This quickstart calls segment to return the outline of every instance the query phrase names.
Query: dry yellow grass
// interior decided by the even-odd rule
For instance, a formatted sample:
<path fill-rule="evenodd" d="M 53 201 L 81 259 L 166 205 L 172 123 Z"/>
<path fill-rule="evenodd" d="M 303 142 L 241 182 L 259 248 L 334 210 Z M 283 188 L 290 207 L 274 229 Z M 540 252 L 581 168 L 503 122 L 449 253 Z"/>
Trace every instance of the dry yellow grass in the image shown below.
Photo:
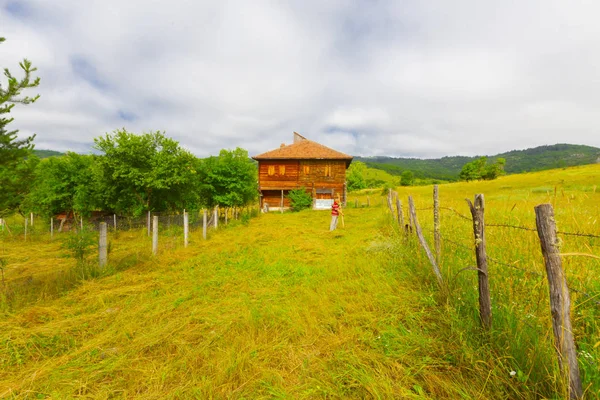
<path fill-rule="evenodd" d="M 183 249 L 180 236 L 161 241 L 159 257 L 150 256 L 151 244 L 144 231 L 120 232 L 112 241 L 111 266 L 103 276 L 84 282 L 59 296 L 49 296 L 0 314 L 0 398 L 155 398 L 429 398 L 434 399 L 537 398 L 561 391 L 556 372 L 544 282 L 491 267 L 495 331 L 491 338 L 481 335 L 478 325 L 473 275 L 459 274 L 453 281 L 453 297 L 441 296 L 424 258 L 413 239 L 403 242 L 382 205 L 380 194 L 372 194 L 370 208 L 346 208 L 345 227 L 328 233 L 329 213 L 312 211 L 264 215 L 245 226 L 238 223 L 211 233 L 208 241 L 201 240 L 201 232 L 193 232 L 190 247 Z M 532 206 L 539 201 L 554 201 L 560 229 L 598 233 L 598 190 L 593 190 L 598 165 L 548 173 L 505 177 L 493 182 L 441 185 L 442 205 L 468 214 L 464 199 L 482 191 L 486 194 L 488 220 L 535 227 Z M 25 244 L 10 240 L 0 243 L 0 256 L 9 259 L 11 280 L 74 265 L 73 259 L 59 257 L 63 251 L 45 238 Z M 534 233 L 515 237 L 489 229 L 490 254 L 505 262 L 521 260 L 518 266 L 543 271 Z M 577 338 L 587 345 L 599 341 L 595 311 L 578 299 L 575 311 Z M 472 263 L 472 253 L 444 243 L 443 276 L 454 277 L 456 270 Z M 443 233 L 468 246 L 472 243 L 470 225 L 451 212 L 443 213 Z M 594 289 L 597 260 L 588 259 L 579 268 L 567 261 L 568 274 Z M 420 208 L 430 207 L 431 187 L 399 189 L 402 198 L 413 193 Z M 595 241 L 580 245 L 565 242 L 565 251 L 598 253 Z M 418 214 L 425 228 L 432 227 L 426 210 Z M 523 375 L 510 377 L 510 369 L 518 369 Z M 585 347 L 597 361 L 598 351 Z"/>

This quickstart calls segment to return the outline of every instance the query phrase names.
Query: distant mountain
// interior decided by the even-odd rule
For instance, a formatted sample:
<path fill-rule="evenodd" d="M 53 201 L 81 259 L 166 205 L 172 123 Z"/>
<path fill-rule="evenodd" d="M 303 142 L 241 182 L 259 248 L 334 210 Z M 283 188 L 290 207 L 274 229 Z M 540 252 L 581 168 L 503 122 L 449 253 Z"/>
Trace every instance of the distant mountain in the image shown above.
<path fill-rule="evenodd" d="M 505 171 L 509 174 L 544 170 L 571 166 L 600 163 L 600 148 L 582 145 L 558 144 L 554 145 L 541 146 L 524 150 L 515 150 L 487 157 L 492 162 L 498 158 L 506 158 L 506 163 Z M 411 170 L 417 178 L 426 179 L 457 180 L 463 165 L 480 157 L 453 156 L 439 159 L 396 158 L 390 157 L 355 157 L 354 160 L 364 162 L 371 168 L 381 169 L 393 175 L 399 175 L 405 170 Z"/>
<path fill-rule="evenodd" d="M 65 154 L 65 153 L 60 152 L 51 150 L 40 150 L 34 149 L 33 152 L 35 155 L 41 159 L 46 158 L 57 156 L 61 156 Z"/>

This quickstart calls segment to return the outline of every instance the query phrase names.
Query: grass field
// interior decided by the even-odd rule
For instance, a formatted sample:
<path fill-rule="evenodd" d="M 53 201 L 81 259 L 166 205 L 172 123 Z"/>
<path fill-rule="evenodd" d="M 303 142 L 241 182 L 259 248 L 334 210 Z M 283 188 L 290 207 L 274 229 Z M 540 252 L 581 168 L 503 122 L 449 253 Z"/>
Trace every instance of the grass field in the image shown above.
<path fill-rule="evenodd" d="M 60 238 L 51 241 L 42 235 L 28 242 L 4 236 L 0 245 L 0 257 L 6 260 L 6 279 L 17 283 L 23 301 L 4 302 L 0 317 L 0 398 L 182 398 L 355 398 L 508 399 L 561 398 L 564 393 L 553 348 L 547 285 L 543 277 L 544 268 L 535 232 L 488 227 L 489 257 L 516 268 L 490 263 L 494 329 L 486 335 L 478 327 L 476 273 L 457 271 L 474 263 L 470 222 L 447 209 L 442 212 L 443 253 L 441 267 L 449 289 L 440 290 L 414 237 L 405 240 L 376 193 L 370 194 L 371 207 L 346 208 L 344 228 L 328 232 L 328 212 L 272 213 L 252 219 L 248 227 L 238 222 L 212 233 L 207 242 L 195 231 L 189 248 L 182 248 L 176 237 L 169 237 L 156 258 L 150 255 L 151 244 L 144 231 L 120 232 L 111 236 L 110 267 L 100 276 L 56 289 L 56 271 L 74 269 L 75 260 L 63 256 Z M 504 177 L 495 181 L 440 185 L 441 205 L 468 216 L 465 200 L 480 192 L 486 194 L 486 222 L 535 227 L 533 206 L 542 202 L 554 203 L 559 231 L 600 234 L 600 181 L 600 165 Z M 598 260 L 588 257 L 564 257 L 569 284 L 595 297 L 574 294 L 573 318 L 586 394 L 590 399 L 600 396 L 598 365 L 600 352 Z M 414 195 L 420 220 L 431 243 L 431 187 L 398 188 L 406 209 L 406 195 Z M 564 252 L 600 255 L 599 239 L 564 236 Z M 36 292 L 26 291 L 27 284 L 37 283 Z M 358 194 L 359 204 L 366 204 L 366 193 Z"/>

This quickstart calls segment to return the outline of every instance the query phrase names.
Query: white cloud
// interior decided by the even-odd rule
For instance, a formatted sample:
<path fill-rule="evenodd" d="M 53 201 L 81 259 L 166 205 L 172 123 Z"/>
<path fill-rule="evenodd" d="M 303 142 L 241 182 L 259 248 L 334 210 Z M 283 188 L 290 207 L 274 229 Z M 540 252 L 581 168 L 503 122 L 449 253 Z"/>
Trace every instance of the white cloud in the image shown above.
<path fill-rule="evenodd" d="M 600 145 L 600 122 L 596 116 L 600 103 L 600 55 L 594 50 L 600 46 L 600 26 L 595 22 L 600 3 L 562 0 L 498 3 L 471 0 L 426 2 L 412 1 L 345 2 L 291 1 L 284 2 L 231 0 L 223 2 L 115 0 L 91 1 L 0 0 L 0 26 L 8 41 L 0 46 L 1 66 L 16 72 L 19 60 L 28 56 L 39 69 L 41 99 L 35 105 L 14 108 L 14 128 L 21 129 L 23 135 L 37 132 L 37 148 L 86 151 L 96 136 L 123 127 L 135 132 L 163 130 L 200 156 L 215 154 L 222 148 L 244 147 L 254 155 L 290 142 L 293 131 L 353 155 L 438 156 L 457 154 L 483 154 L 560 142 Z"/>

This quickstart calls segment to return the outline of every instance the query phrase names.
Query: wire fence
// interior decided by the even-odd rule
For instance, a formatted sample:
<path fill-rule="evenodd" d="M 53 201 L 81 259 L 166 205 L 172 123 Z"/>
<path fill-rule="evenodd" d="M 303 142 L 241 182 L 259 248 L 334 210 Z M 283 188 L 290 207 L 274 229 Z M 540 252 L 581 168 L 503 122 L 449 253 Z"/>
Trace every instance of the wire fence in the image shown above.
<path fill-rule="evenodd" d="M 520 321 L 541 336 L 549 333 L 539 331 L 550 314 L 556 343 L 551 346 L 553 351 L 559 350 L 561 374 L 567 368 L 574 372 L 578 365 L 577 354 L 571 350 L 575 348 L 569 313 L 570 308 L 578 315 L 574 320 L 579 333 L 578 344 L 587 349 L 598 349 L 597 339 L 600 329 L 600 320 L 592 316 L 600 313 L 600 284 L 597 278 L 600 256 L 593 254 L 593 248 L 600 247 L 600 233 L 557 229 L 554 217 L 551 205 L 536 206 L 536 227 L 521 223 L 519 216 L 515 216 L 517 223 L 483 220 L 483 195 L 475 195 L 475 206 L 469 201 L 470 216 L 453 207 L 440 206 L 437 197 L 437 188 L 434 188 L 433 206 L 415 207 L 413 199 L 409 195 L 407 218 L 401 215 L 404 211 L 397 193 L 389 192 L 388 207 L 394 223 L 407 222 L 400 230 L 406 238 L 417 237 L 435 272 L 441 270 L 445 272 L 443 282 L 438 276 L 438 281 L 451 295 L 456 292 L 469 295 L 474 281 L 465 271 L 477 271 L 479 291 L 480 322 L 487 331 L 491 326 L 491 313 L 490 286 L 494 289 L 493 301 L 495 312 L 501 311 Z M 573 393 L 580 393 L 580 377 L 578 372 L 567 381 Z M 551 314 L 544 306 L 543 297 L 544 281 L 549 287 Z M 551 221 L 555 236 L 555 240 L 543 226 L 544 221 Z M 568 290 L 567 295 L 558 296 L 562 282 Z M 597 215 L 591 214 L 588 226 L 594 228 Z M 564 344 L 564 331 L 570 334 L 571 345 Z M 540 207 L 552 211 L 542 220 Z M 575 296 L 575 302 L 571 308 L 568 293 Z M 573 224 L 579 226 L 579 221 L 573 216 Z M 531 324 L 533 314 L 539 323 Z M 413 240 L 404 240 L 399 243 L 411 243 Z M 499 216 L 497 212 L 492 214 L 497 220 Z M 555 311 L 567 309 L 566 313 Z M 488 306 L 488 315 L 483 311 Z M 417 211 L 422 214 L 418 219 Z M 561 272 L 557 273 L 557 264 Z M 525 313 L 520 315 L 515 310 Z"/>

